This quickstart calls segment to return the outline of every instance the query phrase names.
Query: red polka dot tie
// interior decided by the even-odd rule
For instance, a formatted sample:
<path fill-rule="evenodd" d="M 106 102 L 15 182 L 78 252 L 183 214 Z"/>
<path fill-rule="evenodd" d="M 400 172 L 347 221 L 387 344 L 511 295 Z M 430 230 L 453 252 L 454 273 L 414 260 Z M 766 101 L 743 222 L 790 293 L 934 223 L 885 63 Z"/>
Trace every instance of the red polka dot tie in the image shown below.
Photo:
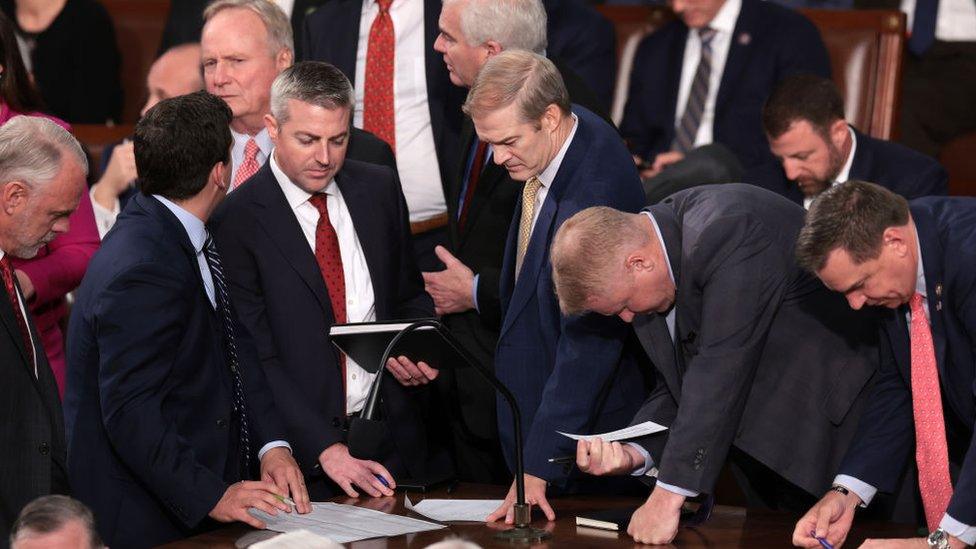
<path fill-rule="evenodd" d="M 380 10 L 371 26 L 369 34 L 366 62 L 363 116 L 363 128 L 387 142 L 396 151 L 394 113 L 394 66 L 395 36 L 393 24 L 389 11 L 392 0 L 376 0 Z"/>
<path fill-rule="evenodd" d="M 949 472 L 947 443 L 938 372 L 930 327 L 922 303 L 922 296 L 917 293 L 910 300 L 911 316 L 910 338 L 911 346 L 911 387 L 916 435 L 916 455 L 919 478 L 919 485 L 928 526 L 931 532 L 937 528 L 946 510 L 953 491 Z"/>
<path fill-rule="evenodd" d="M 244 159 L 237 171 L 233 183 L 234 189 L 242 184 L 257 172 L 260 167 L 257 161 L 257 155 L 259 148 L 256 142 L 253 138 L 249 138 L 245 146 L 244 155 Z"/>
<path fill-rule="evenodd" d="M 36 365 L 33 345 L 29 333 L 29 328 L 25 317 L 21 308 L 17 297 L 18 293 L 14 281 L 14 276 L 8 255 L 4 255 L 0 260 L 0 273 L 2 276 L 8 299 L 11 305 L 21 333 L 27 357 L 29 359 L 31 370 L 36 372 Z"/>
<path fill-rule="evenodd" d="M 333 312 L 335 324 L 347 323 L 344 272 L 337 235 L 330 220 L 327 205 L 327 195 L 323 193 L 313 194 L 309 201 L 318 211 L 320 216 L 316 226 L 315 241 L 315 256 L 328 292 Z M 340 362 L 343 384 L 345 384 L 345 356 L 340 353 Z"/>

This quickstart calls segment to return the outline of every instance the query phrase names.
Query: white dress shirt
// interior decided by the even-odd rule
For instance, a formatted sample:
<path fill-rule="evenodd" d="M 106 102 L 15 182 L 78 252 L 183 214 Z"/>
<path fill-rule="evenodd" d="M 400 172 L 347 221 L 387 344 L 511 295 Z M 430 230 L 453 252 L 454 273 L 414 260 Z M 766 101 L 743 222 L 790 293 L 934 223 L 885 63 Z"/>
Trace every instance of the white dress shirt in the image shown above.
<path fill-rule="evenodd" d="M 105 236 L 115 223 L 120 212 L 120 201 L 116 196 L 112 209 L 106 208 L 95 200 L 95 188 L 97 184 L 90 189 L 89 193 L 93 209 L 96 225 L 100 239 L 104 239 Z"/>
<path fill-rule="evenodd" d="M 438 165 L 430 114 L 426 76 L 424 18 L 424 0 L 392 0 L 390 14 L 394 28 L 395 44 L 393 89 L 396 154 L 398 170 L 411 221 L 415 222 L 443 214 L 447 209 Z M 355 105 L 353 122 L 356 127 L 363 128 L 363 116 L 366 62 L 370 28 L 380 9 L 375 0 L 364 0 L 361 14 L 355 73 Z"/>
<path fill-rule="evenodd" d="M 712 59 L 708 93 L 705 102 L 701 121 L 693 143 L 695 147 L 710 144 L 713 140 L 716 101 L 737 20 L 741 9 L 741 0 L 727 0 L 707 27 L 717 31 L 711 41 Z M 690 29 L 687 37 L 682 64 L 682 68 L 675 114 L 675 126 L 679 125 L 687 103 L 693 81 L 701 56 L 702 45 L 698 32 L 694 29 Z"/>
<path fill-rule="evenodd" d="M 870 503 L 878 491 L 875 487 L 851 476 L 841 474 L 835 477 L 833 484 L 843 486 L 858 496 L 866 507 Z M 940 527 L 949 534 L 958 538 L 968 545 L 976 545 L 976 526 L 968 525 L 960 522 L 946 513 L 940 523 Z M 916 252 L 919 259 L 917 267 L 916 290 L 922 297 L 922 304 L 926 314 L 930 315 L 927 297 L 927 292 L 920 245 L 916 229 Z M 906 313 L 907 326 L 911 326 L 911 315 L 910 310 Z"/>
<path fill-rule="evenodd" d="M 851 127 L 848 126 L 849 133 L 852 141 L 851 149 L 842 168 L 832 183 L 831 187 L 847 182 L 850 178 L 850 172 L 856 151 L 857 143 L 856 135 Z M 805 195 L 803 204 L 804 208 L 808 210 L 813 202 L 818 196 L 806 197 Z"/>
<path fill-rule="evenodd" d="M 548 194 L 548 191 L 556 176 L 560 166 L 572 142 L 578 127 L 578 118 L 574 113 L 570 113 L 573 125 L 565 141 L 560 149 L 543 171 L 536 176 L 540 181 L 541 185 L 536 194 L 534 206 L 534 213 L 532 223 L 533 231 L 543 205 Z"/>
<path fill-rule="evenodd" d="M 943 41 L 976 41 L 976 4 L 971 0 L 940 0 L 937 14 L 935 35 L 936 39 Z M 912 29 L 916 0 L 901 0 L 901 10 L 907 14 L 907 29 Z"/>
<path fill-rule="evenodd" d="M 40 349 L 34 340 L 29 328 L 28 331 L 28 336 L 30 339 L 30 343 L 33 348 L 33 352 L 32 355 L 34 359 L 33 367 L 33 371 L 36 379 L 38 377 L 37 354 L 39 352 L 43 352 L 43 349 Z M 23 297 L 20 292 L 19 287 L 17 290 L 17 299 L 23 318 L 27 321 L 29 326 L 30 321 Z M 6 255 L 4 251 L 0 249 L 0 260 Z M 11 264 L 11 269 L 14 270 L 14 268 Z M 15 283 L 15 288 L 18 286 Z"/>
<path fill-rule="evenodd" d="M 253 137 L 259 149 L 256 155 L 256 159 L 259 167 L 264 165 L 268 158 L 273 147 L 273 144 L 266 128 L 264 128 L 257 134 L 253 136 L 246 134 L 239 133 L 231 129 L 231 133 L 233 138 L 233 145 L 231 151 L 232 169 L 230 186 L 228 189 L 228 193 L 236 189 L 234 182 L 239 168 L 245 158 L 245 150 L 248 140 Z"/>
<path fill-rule="evenodd" d="M 375 298 L 368 265 L 352 219 L 338 186 L 333 178 L 325 189 L 329 219 L 336 233 L 339 245 L 345 284 L 347 323 L 375 321 Z M 320 215 L 317 209 L 308 200 L 313 196 L 294 184 L 280 168 L 272 153 L 271 160 L 271 169 L 304 234 L 313 254 L 315 250 L 315 234 Z M 362 409 L 375 374 L 369 373 L 347 356 L 345 369 L 346 397 L 346 414 L 352 414 Z"/>
<path fill-rule="evenodd" d="M 216 302 L 214 284 L 210 269 L 203 251 L 208 235 L 204 222 L 180 206 L 160 195 L 151 195 L 175 215 L 183 227 L 193 247 L 204 285 L 205 292 L 212 307 L 216 310 Z M 259 450 L 258 455 L 259 461 L 270 450 L 276 447 L 287 447 L 291 452 L 291 446 L 284 440 L 275 440 L 267 443 Z"/>

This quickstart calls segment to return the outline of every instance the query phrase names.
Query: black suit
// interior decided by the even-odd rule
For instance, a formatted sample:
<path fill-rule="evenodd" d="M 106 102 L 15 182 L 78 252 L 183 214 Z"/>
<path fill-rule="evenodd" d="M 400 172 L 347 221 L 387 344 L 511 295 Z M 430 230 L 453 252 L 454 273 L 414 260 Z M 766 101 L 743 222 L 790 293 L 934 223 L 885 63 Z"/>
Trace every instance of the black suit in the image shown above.
<path fill-rule="evenodd" d="M 327 336 L 334 319 L 327 287 L 313 252 L 268 163 L 246 184 L 229 196 L 214 215 L 213 225 L 229 279 L 232 297 L 246 327 L 254 334 L 261 362 L 284 419 L 296 459 L 307 476 L 319 475 L 315 467 L 320 452 L 335 443 L 345 441 L 346 402 L 338 353 Z M 350 214 L 369 269 L 377 319 L 432 317 L 433 309 L 412 256 L 406 205 L 393 173 L 386 168 L 347 159 L 336 180 Z M 381 404 L 384 417 L 392 420 L 393 449 L 403 468 L 390 472 L 422 476 L 427 468 L 439 465 L 427 455 L 424 428 L 411 396 L 416 390 L 407 389 L 394 382 L 384 383 Z M 309 481 L 313 497 L 327 497 L 338 491 L 333 483 Z"/>
<path fill-rule="evenodd" d="M 207 517 L 231 484 L 249 476 L 242 473 L 239 422 L 234 411 L 233 382 L 220 316 L 206 293 L 196 251 L 179 219 L 157 199 L 140 193 L 131 199 L 90 263 L 77 295 L 68 330 L 68 382 L 64 401 L 69 453 L 69 473 L 74 495 L 92 509 L 101 537 L 112 547 L 150 547 L 187 537 L 213 525 Z M 286 439 L 252 342 L 235 317 L 238 363 L 246 398 L 252 464 L 265 443 Z"/>
<path fill-rule="evenodd" d="M 850 310 L 842 296 L 829 292 L 817 279 L 797 266 L 792 256 L 796 237 L 803 223 L 803 210 L 780 197 L 750 185 L 728 184 L 695 188 L 677 193 L 648 209 L 657 223 L 676 283 L 674 345 L 662 314 L 639 315 L 634 321 L 635 330 L 657 370 L 658 385 L 635 418 L 635 423 L 650 420 L 670 426 L 669 432 L 640 439 L 659 468 L 659 481 L 693 491 L 711 492 L 732 445 L 808 493 L 819 495 L 827 489 L 854 431 L 866 388 L 876 369 L 875 324 Z"/>
<path fill-rule="evenodd" d="M 860 180 L 878 184 L 909 199 L 933 195 L 944 195 L 948 194 L 946 171 L 935 159 L 898 144 L 873 138 L 855 130 L 856 146 L 848 180 Z M 744 181 L 767 189 L 782 195 L 799 204 L 803 204 L 804 197 L 797 184 L 787 180 L 780 163 L 767 163 L 753 170 L 745 176 Z"/>
<path fill-rule="evenodd" d="M 37 361 L 37 374 L 36 378 L 13 308 L 4 287 L 0 283 L 0 323 L 5 329 L 0 332 L 0 415 L 0 447 L 4 448 L 0 461 L 0 547 L 7 547 L 9 531 L 23 506 L 41 495 L 67 492 L 63 415 L 57 387 L 38 335 L 28 314 L 27 318 L 34 344 L 33 351 Z"/>

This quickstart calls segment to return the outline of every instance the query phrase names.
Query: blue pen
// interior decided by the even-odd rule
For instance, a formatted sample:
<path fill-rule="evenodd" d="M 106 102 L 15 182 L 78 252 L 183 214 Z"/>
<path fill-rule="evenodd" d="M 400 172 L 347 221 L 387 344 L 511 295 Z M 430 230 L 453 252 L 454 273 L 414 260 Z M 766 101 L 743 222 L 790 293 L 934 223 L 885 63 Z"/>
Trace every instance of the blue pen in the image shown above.
<path fill-rule="evenodd" d="M 384 477 L 378 474 L 374 474 L 374 475 L 385 487 L 389 489 L 390 487 L 389 483 L 387 481 Z M 829 549 L 833 549 L 832 547 Z"/>
<path fill-rule="evenodd" d="M 828 542 L 825 538 L 816 536 L 815 531 L 811 531 L 810 534 L 813 537 L 819 542 L 824 549 L 834 549 L 834 546 Z"/>

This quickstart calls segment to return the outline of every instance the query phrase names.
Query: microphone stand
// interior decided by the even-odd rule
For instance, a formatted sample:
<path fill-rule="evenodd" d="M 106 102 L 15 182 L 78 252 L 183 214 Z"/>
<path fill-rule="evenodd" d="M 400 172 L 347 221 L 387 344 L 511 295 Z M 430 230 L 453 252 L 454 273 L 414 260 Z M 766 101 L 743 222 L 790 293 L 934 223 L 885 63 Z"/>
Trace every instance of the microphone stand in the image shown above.
<path fill-rule="evenodd" d="M 423 327 L 433 328 L 468 365 L 472 367 L 501 394 L 511 408 L 515 438 L 515 470 L 516 502 L 514 506 L 514 528 L 496 533 L 496 537 L 512 542 L 531 542 L 543 540 L 552 535 L 547 531 L 531 527 L 531 508 L 525 501 L 523 446 L 520 411 L 514 396 L 502 382 L 486 367 L 470 355 L 443 324 L 433 318 L 414 322 L 399 332 L 389 343 L 383 355 L 377 375 L 371 387 L 360 416 L 352 420 L 349 431 L 349 446 L 351 454 L 356 455 L 360 452 L 366 452 L 383 438 L 380 421 L 374 419 L 380 387 L 388 359 L 401 338 L 408 333 Z M 357 452 L 352 452 L 355 445 Z"/>

